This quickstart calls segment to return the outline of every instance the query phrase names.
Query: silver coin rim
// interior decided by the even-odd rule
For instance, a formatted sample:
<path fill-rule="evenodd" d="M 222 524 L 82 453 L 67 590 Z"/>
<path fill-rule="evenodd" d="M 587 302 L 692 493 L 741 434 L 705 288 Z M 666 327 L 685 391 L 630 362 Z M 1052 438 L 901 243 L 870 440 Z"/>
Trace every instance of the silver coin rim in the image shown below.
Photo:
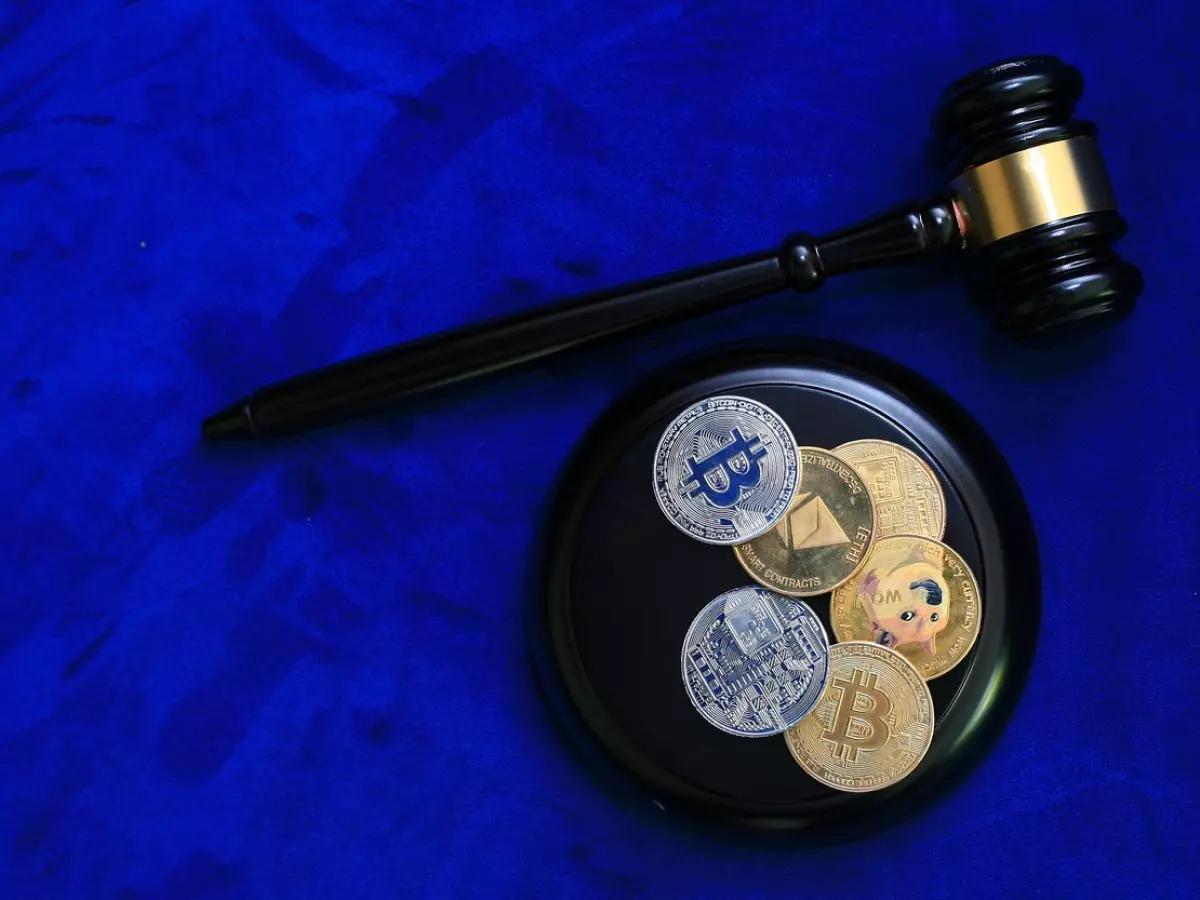
<path fill-rule="evenodd" d="M 686 632 L 680 654 L 680 675 L 684 692 L 693 708 L 707 724 L 727 734 L 737 737 L 753 739 L 775 737 L 784 734 L 815 710 L 825 694 L 829 680 L 830 666 L 830 652 L 833 645 L 829 634 L 816 611 L 803 599 L 780 594 L 759 584 L 747 584 L 724 591 L 704 604 L 693 619 Z M 799 604 L 805 609 L 815 622 L 825 644 L 825 669 L 821 687 L 811 705 L 796 721 L 777 730 L 752 733 L 733 729 L 715 721 L 697 706 L 687 683 L 687 664 L 686 649 L 689 645 L 697 624 L 711 606 L 719 601 L 724 602 L 729 595 L 749 588 L 771 595 L 782 602 Z"/>
<path fill-rule="evenodd" d="M 767 526 L 760 530 L 726 539 L 714 539 L 698 535 L 689 530 L 674 516 L 667 509 L 663 501 L 662 494 L 658 489 L 655 469 L 662 455 L 667 433 L 675 423 L 690 410 L 702 404 L 720 400 L 731 400 L 749 403 L 759 407 L 767 412 L 778 421 L 788 439 L 789 452 L 794 455 L 797 473 L 796 490 L 798 489 L 802 473 L 798 446 L 793 433 L 786 420 L 775 409 L 760 401 L 738 394 L 717 394 L 688 404 L 674 416 L 663 429 L 655 448 L 651 464 L 652 473 L 651 482 L 657 505 L 665 518 L 678 530 L 688 537 L 711 546 L 732 546 L 760 537 L 770 531 L 790 510 L 794 497 L 785 502 L 783 509 L 777 516 L 769 518 Z"/>

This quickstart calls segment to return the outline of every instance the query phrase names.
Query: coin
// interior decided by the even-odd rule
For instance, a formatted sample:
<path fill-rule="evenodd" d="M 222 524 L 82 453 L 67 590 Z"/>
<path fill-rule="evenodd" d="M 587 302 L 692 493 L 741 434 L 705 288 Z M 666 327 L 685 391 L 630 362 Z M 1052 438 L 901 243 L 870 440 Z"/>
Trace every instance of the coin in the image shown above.
<path fill-rule="evenodd" d="M 914 534 L 941 540 L 944 535 L 946 519 L 946 503 L 940 483 L 933 471 L 917 454 L 903 446 L 883 440 L 857 440 L 837 446 L 832 451 L 851 464 L 860 474 L 870 490 L 876 506 L 878 538 L 899 534 Z"/>
<path fill-rule="evenodd" d="M 830 650 L 830 672 L 828 688 L 813 712 L 784 734 L 787 746 L 797 764 L 814 779 L 830 787 L 847 792 L 868 792 L 894 785 L 914 771 L 929 748 L 934 730 L 934 710 L 930 691 L 914 667 L 904 657 L 890 649 L 867 642 L 836 643 Z"/>
<path fill-rule="evenodd" d="M 818 448 L 800 447 L 802 478 L 793 505 L 773 530 L 733 548 L 737 559 L 755 581 L 774 590 L 791 596 L 808 597 L 828 592 L 850 579 L 863 564 L 875 533 L 875 509 L 867 485 L 855 469 L 836 455 Z"/>
<path fill-rule="evenodd" d="M 657 447 L 654 460 L 654 490 L 661 510 L 676 527 L 697 540 L 710 544 L 731 545 L 765 533 L 787 513 L 801 475 L 800 460 L 792 433 L 781 417 L 763 404 L 738 396 L 714 396 L 686 408 L 666 427 Z"/>
<path fill-rule="evenodd" d="M 982 600 L 975 576 L 959 554 L 942 542 L 918 536 L 892 536 L 875 542 L 861 571 L 849 582 L 832 593 L 831 624 L 839 641 L 870 641 L 897 651 L 907 658 L 927 681 L 945 674 L 961 662 L 977 640 L 982 616 Z"/>
<path fill-rule="evenodd" d="M 803 719 L 817 704 L 825 688 L 828 673 L 829 643 L 824 627 L 809 605 L 756 586 L 747 586 L 728 591 L 709 602 L 696 617 L 686 635 L 681 654 L 681 671 L 687 695 L 702 718 L 723 732 L 744 737 L 776 736 Z"/>

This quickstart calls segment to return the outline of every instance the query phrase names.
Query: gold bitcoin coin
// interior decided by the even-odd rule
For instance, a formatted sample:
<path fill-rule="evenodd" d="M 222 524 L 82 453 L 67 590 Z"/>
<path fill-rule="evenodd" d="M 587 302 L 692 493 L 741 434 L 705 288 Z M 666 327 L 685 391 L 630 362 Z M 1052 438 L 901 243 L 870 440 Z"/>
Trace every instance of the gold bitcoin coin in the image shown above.
<path fill-rule="evenodd" d="M 891 442 L 880 440 L 857 440 L 835 447 L 833 452 L 851 464 L 860 474 L 870 490 L 875 503 L 877 519 L 877 536 L 881 538 L 899 534 L 915 534 L 939 540 L 943 539 L 946 520 L 946 503 L 940 483 L 930 466 L 910 449 Z"/>
<path fill-rule="evenodd" d="M 738 561 L 757 582 L 780 593 L 797 597 L 809 597 L 829 592 L 852 577 L 863 564 L 875 534 L 876 518 L 874 503 L 863 479 L 851 465 L 828 451 L 811 447 L 800 447 L 802 477 L 792 506 L 777 526 L 757 538 L 733 547 Z"/>
<path fill-rule="evenodd" d="M 893 650 L 867 642 L 849 642 L 830 647 L 829 682 L 820 702 L 810 714 L 784 733 L 787 746 L 797 764 L 816 780 L 835 789 L 851 792 L 868 792 L 893 785 L 914 771 L 930 746 L 934 729 L 934 709 L 928 686 L 908 660 Z"/>
<path fill-rule="evenodd" d="M 912 663 L 926 681 L 942 676 L 960 663 L 974 645 L 981 626 L 982 600 L 975 576 L 960 555 L 942 542 L 918 536 L 903 535 L 882 538 L 874 543 L 863 566 L 851 580 L 834 591 L 830 608 L 831 624 L 838 641 L 870 641 L 897 651 Z"/>

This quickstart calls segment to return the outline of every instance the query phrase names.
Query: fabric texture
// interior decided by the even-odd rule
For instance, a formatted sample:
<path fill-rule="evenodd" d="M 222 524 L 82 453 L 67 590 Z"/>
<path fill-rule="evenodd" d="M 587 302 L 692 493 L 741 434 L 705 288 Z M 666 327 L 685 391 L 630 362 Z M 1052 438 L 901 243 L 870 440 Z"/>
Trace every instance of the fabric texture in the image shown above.
<path fill-rule="evenodd" d="M 308 0 L 61 0 L 0 3 L 0 560 L 0 895 L 5 898 L 394 897 L 856 897 L 1194 896 L 1200 785 L 1190 752 L 1199 736 L 1192 676 L 1200 659 L 1187 615 L 1200 597 L 1198 305 L 1187 259 L 1196 237 L 1195 5 L 1060 2 L 847 4 Z M 571 448 L 607 404 L 640 378 L 718 340 L 782 334 L 831 337 L 884 353 L 934 380 L 973 413 L 1006 455 L 1026 495 L 1042 545 L 1046 602 L 1038 659 L 1020 709 L 995 750 L 958 790 L 913 822 L 870 840 L 833 849 L 768 852 L 702 838 L 611 800 L 565 746 L 530 676 L 523 623 L 544 511 Z M 1014 347 L 965 301 L 956 272 L 934 266 L 839 278 L 808 299 L 784 295 L 445 393 L 359 423 L 262 445 L 214 446 L 199 441 L 199 421 L 260 384 L 405 339 L 581 292 L 774 245 L 791 230 L 825 231 L 942 187 L 923 155 L 936 95 L 956 76 L 999 58 L 1050 52 L 1081 68 L 1087 85 L 1079 113 L 1094 121 L 1130 233 L 1119 248 L 1147 277 L 1140 310 L 1115 331 L 1053 351 Z"/>

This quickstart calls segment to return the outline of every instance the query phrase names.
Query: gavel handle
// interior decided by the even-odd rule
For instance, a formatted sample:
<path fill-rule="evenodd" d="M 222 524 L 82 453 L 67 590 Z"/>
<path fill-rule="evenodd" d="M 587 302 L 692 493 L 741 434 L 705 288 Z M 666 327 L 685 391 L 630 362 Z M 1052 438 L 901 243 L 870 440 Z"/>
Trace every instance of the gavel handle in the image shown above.
<path fill-rule="evenodd" d="M 777 248 L 615 287 L 518 314 L 487 320 L 357 357 L 264 388 L 205 422 L 205 434 L 211 437 L 297 431 L 356 416 L 432 388 L 489 373 L 586 344 L 643 331 L 707 313 L 789 288 L 806 293 L 815 290 L 831 275 L 904 262 L 962 247 L 961 227 L 950 202 L 934 202 L 901 209 L 818 239 L 804 234 L 792 235 Z"/>

